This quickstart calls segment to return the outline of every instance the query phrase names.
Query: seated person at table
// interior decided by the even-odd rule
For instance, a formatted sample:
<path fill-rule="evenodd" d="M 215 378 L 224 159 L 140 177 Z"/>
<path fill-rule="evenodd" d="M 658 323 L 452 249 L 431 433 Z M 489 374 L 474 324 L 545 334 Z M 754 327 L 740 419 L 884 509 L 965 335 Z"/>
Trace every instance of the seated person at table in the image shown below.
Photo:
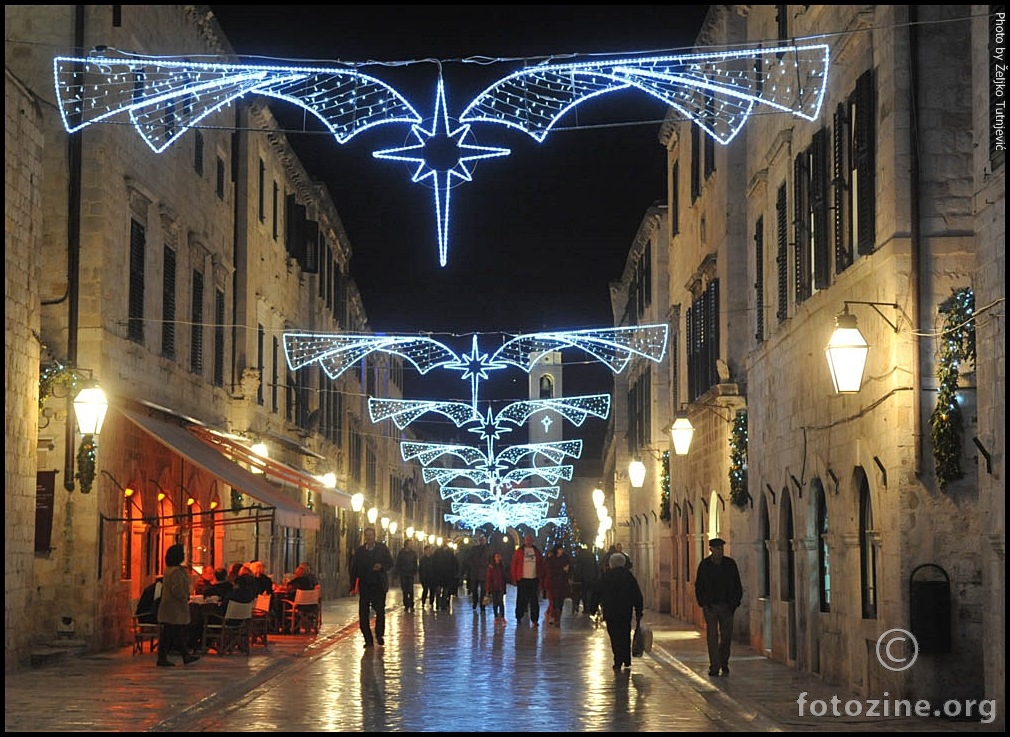
<path fill-rule="evenodd" d="M 205 589 L 203 595 L 206 597 L 218 596 L 222 601 L 226 601 L 231 595 L 234 590 L 234 586 L 227 580 L 227 570 L 221 566 L 213 570 L 214 583 Z"/>
<path fill-rule="evenodd" d="M 265 566 L 262 561 L 257 560 L 251 562 L 249 566 L 256 579 L 259 594 L 261 595 L 265 593 L 270 594 L 273 598 L 274 588 L 273 581 L 265 572 Z"/>
<path fill-rule="evenodd" d="M 276 594 L 274 598 L 275 605 L 274 613 L 277 622 L 284 622 L 284 610 L 283 600 L 294 600 L 296 590 L 311 590 L 315 588 L 318 582 L 308 563 L 304 562 L 297 567 L 291 580 L 287 583 L 286 590 Z M 281 633 L 287 633 L 286 627 Z"/>
<path fill-rule="evenodd" d="M 249 603 L 254 601 L 259 592 L 259 586 L 251 569 L 248 565 L 242 565 L 239 574 L 235 580 L 235 588 L 230 597 L 232 599 L 241 603 Z"/>
<path fill-rule="evenodd" d="M 195 583 L 193 593 L 196 595 L 206 595 L 206 589 L 214 585 L 215 581 L 215 568 L 211 565 L 204 565 L 200 576 Z"/>
<path fill-rule="evenodd" d="M 296 569 L 293 577 L 288 584 L 288 598 L 293 598 L 294 592 L 299 589 L 306 590 L 314 589 L 318 582 L 308 563 L 302 562 Z"/>
<path fill-rule="evenodd" d="M 160 603 L 162 587 L 162 576 L 157 576 L 155 580 L 144 589 L 138 602 L 135 614 L 137 616 L 140 623 L 151 624 L 158 624 L 157 614 Z"/>

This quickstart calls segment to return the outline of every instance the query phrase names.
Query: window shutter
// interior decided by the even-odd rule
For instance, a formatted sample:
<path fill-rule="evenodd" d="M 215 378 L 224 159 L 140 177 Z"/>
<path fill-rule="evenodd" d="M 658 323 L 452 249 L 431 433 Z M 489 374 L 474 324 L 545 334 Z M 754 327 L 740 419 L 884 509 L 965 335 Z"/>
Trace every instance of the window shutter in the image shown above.
<path fill-rule="evenodd" d="M 295 195 L 289 194 L 286 198 L 285 223 L 285 244 L 288 255 L 296 260 L 299 264 L 303 263 L 306 239 L 306 208 L 296 201 Z"/>
<path fill-rule="evenodd" d="M 191 359 L 190 368 L 193 373 L 199 374 L 203 373 L 203 292 L 204 288 L 203 273 L 194 270 L 192 276 L 191 338 Z"/>
<path fill-rule="evenodd" d="M 316 274 L 319 270 L 319 223 L 310 219 L 305 222 L 305 238 L 304 253 L 302 261 L 300 262 L 303 272 L 311 274 Z"/>
<path fill-rule="evenodd" d="M 146 229 L 142 224 L 131 218 L 128 312 L 127 336 L 129 340 L 139 343 L 143 343 L 144 333 L 144 295 L 145 275 L 144 266 L 146 247 Z"/>
<path fill-rule="evenodd" d="M 875 98 L 871 71 L 867 71 L 858 80 L 856 90 L 856 165 L 859 179 L 858 190 L 858 235 L 857 248 L 860 255 L 872 254 L 875 246 Z"/>
<path fill-rule="evenodd" d="M 176 315 L 176 253 L 172 248 L 164 248 L 163 263 L 162 354 L 165 358 L 174 359 L 176 354 L 176 327 L 175 323 Z"/>
<path fill-rule="evenodd" d="M 786 186 L 784 182 L 779 188 L 776 202 L 777 232 L 777 252 L 776 261 L 778 272 L 778 304 L 776 316 L 781 324 L 788 316 L 788 267 L 787 256 L 788 240 L 787 201 Z"/>
<path fill-rule="evenodd" d="M 822 128 L 813 136 L 811 162 L 811 204 L 813 251 L 813 276 L 815 288 L 819 290 L 829 286 L 828 209 L 827 182 L 827 131 Z"/>
<path fill-rule="evenodd" d="M 848 219 L 846 214 L 848 197 L 846 146 L 848 124 L 844 106 L 839 104 L 836 109 L 833 120 L 833 200 L 835 273 L 840 274 L 852 264 L 851 248 L 848 242 L 846 223 Z"/>
<path fill-rule="evenodd" d="M 794 160 L 794 246 L 793 254 L 794 266 L 794 300 L 797 305 L 809 298 L 809 270 L 808 266 L 809 248 L 808 214 L 809 210 L 808 194 L 809 190 L 809 169 L 806 152 L 801 152 Z"/>

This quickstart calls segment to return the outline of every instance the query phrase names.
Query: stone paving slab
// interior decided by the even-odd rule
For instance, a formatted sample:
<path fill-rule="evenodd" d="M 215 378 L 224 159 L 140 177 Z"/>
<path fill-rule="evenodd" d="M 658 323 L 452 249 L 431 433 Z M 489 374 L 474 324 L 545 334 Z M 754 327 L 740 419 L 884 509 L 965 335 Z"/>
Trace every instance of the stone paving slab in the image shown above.
<path fill-rule="evenodd" d="M 362 690 L 353 698 L 360 700 L 382 693 L 381 709 L 393 715 L 378 723 L 357 705 L 335 700 L 336 723 L 325 723 L 308 704 L 295 711 L 301 720 L 298 728 L 283 731 L 353 731 L 370 727 L 392 732 L 410 721 L 394 713 L 410 704 L 384 700 L 386 691 L 408 694 L 418 690 L 417 678 L 451 679 L 458 667 L 475 668 L 463 646 L 499 658 L 503 644 L 513 648 L 510 657 L 521 654 L 520 646 L 532 649 L 538 668 L 558 672 L 540 676 L 561 693 L 557 703 L 572 711 L 570 731 L 608 731 L 672 731 L 1000 731 L 993 724 L 939 719 L 799 716 L 796 698 L 804 690 L 809 701 L 859 698 L 737 645 L 728 677 L 708 678 L 704 632 L 668 616 L 646 611 L 655 634 L 652 652 L 635 661 L 629 678 L 613 679 L 605 628 L 585 614 L 565 613 L 560 630 L 542 625 L 543 632 L 510 624 L 501 632 L 477 621 L 465 601 L 448 617 L 460 617 L 458 629 L 437 629 L 431 624 L 446 613 L 418 612 L 412 617 L 393 605 L 399 594 L 391 592 L 387 628 L 387 654 L 363 659 L 355 597 L 324 602 L 323 625 L 318 635 L 270 636 L 269 652 L 255 646 L 249 655 L 206 655 L 193 665 L 157 669 L 152 654 L 133 655 L 130 648 L 83 656 L 5 675 L 5 731 L 262 731 L 277 723 L 277 712 L 311 693 L 305 686 L 347 667 L 362 689 L 374 680 L 372 691 Z M 593 722 L 587 687 L 610 696 L 613 689 L 626 699 L 646 698 L 651 701 L 649 722 L 616 721 L 606 713 Z M 514 731 L 507 720 L 479 719 L 469 731 Z M 461 725 L 446 720 L 444 729 L 425 725 L 408 731 L 458 731 Z M 467 710 L 470 705 L 463 693 L 455 709 Z M 633 717 L 634 704 L 623 704 Z"/>

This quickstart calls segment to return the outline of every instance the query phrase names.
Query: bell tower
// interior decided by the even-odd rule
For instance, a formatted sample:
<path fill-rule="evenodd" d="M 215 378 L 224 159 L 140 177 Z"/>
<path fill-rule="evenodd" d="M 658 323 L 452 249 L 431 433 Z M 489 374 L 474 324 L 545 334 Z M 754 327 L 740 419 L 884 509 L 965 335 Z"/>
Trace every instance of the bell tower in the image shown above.
<path fill-rule="evenodd" d="M 542 356 L 529 373 L 529 396 L 531 400 L 542 399 L 557 399 L 563 397 L 562 366 L 562 355 L 560 351 L 552 351 Z M 530 443 L 556 442 L 563 439 L 563 421 L 555 412 L 541 411 L 533 414 L 529 419 L 528 430 Z"/>

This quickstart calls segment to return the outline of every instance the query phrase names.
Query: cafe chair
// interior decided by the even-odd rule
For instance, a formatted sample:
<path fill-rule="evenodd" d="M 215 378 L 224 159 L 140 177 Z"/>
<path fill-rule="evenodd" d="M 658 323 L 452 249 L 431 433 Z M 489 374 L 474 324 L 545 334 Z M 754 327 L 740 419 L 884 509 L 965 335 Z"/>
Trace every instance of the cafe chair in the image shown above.
<path fill-rule="evenodd" d="M 225 616 L 210 611 L 204 614 L 203 637 L 203 648 L 206 653 L 213 647 L 220 656 L 238 650 L 249 655 L 249 625 L 253 615 L 254 602 L 242 603 L 232 600 L 228 602 Z"/>
<path fill-rule="evenodd" d="M 133 638 L 133 646 L 132 655 L 143 654 L 144 648 L 144 644 L 147 643 L 149 652 L 154 653 L 157 647 L 160 635 L 160 624 L 141 622 L 136 612 L 138 601 L 136 599 L 130 601 L 131 621 L 131 630 Z"/>
<path fill-rule="evenodd" d="M 262 643 L 264 648 L 268 648 L 268 633 L 272 628 L 271 595 L 263 592 L 254 599 L 252 617 L 249 622 L 249 636 L 251 645 Z"/>
<path fill-rule="evenodd" d="M 321 622 L 320 589 L 318 584 L 314 589 L 306 590 L 296 590 L 294 598 L 290 600 L 283 600 L 285 629 L 293 634 L 297 633 L 300 628 L 304 628 L 306 632 L 311 631 L 318 635 Z"/>

